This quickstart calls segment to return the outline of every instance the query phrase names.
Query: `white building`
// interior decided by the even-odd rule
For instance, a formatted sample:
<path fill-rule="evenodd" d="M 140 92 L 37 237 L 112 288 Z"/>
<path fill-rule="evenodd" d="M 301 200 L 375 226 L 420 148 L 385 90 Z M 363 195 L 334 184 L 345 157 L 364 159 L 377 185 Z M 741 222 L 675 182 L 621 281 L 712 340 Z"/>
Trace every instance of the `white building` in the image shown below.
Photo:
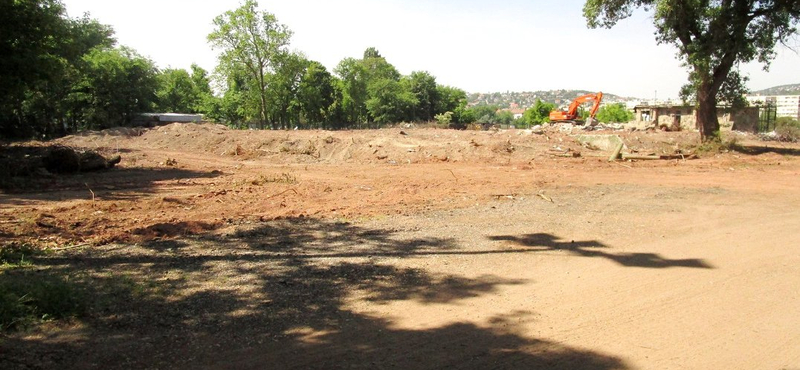
<path fill-rule="evenodd" d="M 759 105 L 771 104 L 776 106 L 777 117 L 791 117 L 800 120 L 800 95 L 776 95 L 772 96 L 756 95 L 747 95 L 746 98 L 750 105 Z"/>

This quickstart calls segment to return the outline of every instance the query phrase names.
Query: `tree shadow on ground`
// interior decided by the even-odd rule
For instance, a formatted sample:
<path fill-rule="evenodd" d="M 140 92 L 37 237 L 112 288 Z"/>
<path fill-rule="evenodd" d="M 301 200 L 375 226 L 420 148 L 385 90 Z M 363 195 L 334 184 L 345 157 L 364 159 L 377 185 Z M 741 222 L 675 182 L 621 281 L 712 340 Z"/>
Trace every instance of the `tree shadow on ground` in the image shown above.
<path fill-rule="evenodd" d="M 735 151 L 740 153 L 752 155 L 758 155 L 768 153 L 773 153 L 782 155 L 793 156 L 800 156 L 800 149 L 796 148 L 778 147 L 772 146 L 740 145 L 736 145 Z"/>
<path fill-rule="evenodd" d="M 490 236 L 489 240 L 511 242 L 538 251 L 566 251 L 574 255 L 585 257 L 597 257 L 604 258 L 627 267 L 660 268 L 678 267 L 701 268 L 710 269 L 714 267 L 701 259 L 668 259 L 654 253 L 610 253 L 600 250 L 609 246 L 597 241 L 572 241 L 563 240 L 553 235 L 545 233 L 535 233 L 518 236 Z"/>
<path fill-rule="evenodd" d="M 400 328 L 390 317 L 381 317 L 360 311 L 358 307 L 402 302 L 419 305 L 450 305 L 454 311 L 467 310 L 458 304 L 465 299 L 494 294 L 500 287 L 526 283 L 493 275 L 474 277 L 434 272 L 397 263 L 399 257 L 433 258 L 435 252 L 459 253 L 463 248 L 448 238 L 407 238 L 388 230 L 365 228 L 346 223 L 299 219 L 268 222 L 224 236 L 202 235 L 169 243 L 155 241 L 143 246 L 120 245 L 36 259 L 35 273 L 25 269 L 19 273 L 56 274 L 66 276 L 92 299 L 83 320 L 86 325 L 47 335 L 10 335 L 0 345 L 0 366 L 7 369 L 31 367 L 72 368 L 327 368 L 523 368 L 614 369 L 626 367 L 620 358 L 526 336 L 514 330 L 514 322 L 526 312 L 503 314 L 485 323 L 463 321 L 425 329 Z"/>

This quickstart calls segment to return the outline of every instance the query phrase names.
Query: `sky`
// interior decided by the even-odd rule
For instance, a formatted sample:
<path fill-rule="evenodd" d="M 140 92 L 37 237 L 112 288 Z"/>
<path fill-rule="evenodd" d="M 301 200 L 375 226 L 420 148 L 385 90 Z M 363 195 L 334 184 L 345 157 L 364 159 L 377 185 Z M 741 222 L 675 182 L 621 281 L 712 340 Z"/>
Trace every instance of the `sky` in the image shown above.
<path fill-rule="evenodd" d="M 403 74 L 425 70 L 436 77 L 438 83 L 457 87 L 473 93 L 567 89 L 598 91 L 629 97 L 652 99 L 677 98 L 680 87 L 687 81 L 687 72 L 676 57 L 677 49 L 670 45 L 656 45 L 651 16 L 642 10 L 610 29 L 588 29 L 582 14 L 583 1 L 505 0 L 486 1 L 470 0 L 294 0 L 262 1 L 258 8 L 273 14 L 293 32 L 290 49 L 302 53 L 309 59 L 319 61 L 331 71 L 344 57 L 360 58 L 367 47 L 374 47 Z M 240 0 L 62 0 L 70 17 L 78 17 L 88 12 L 91 17 L 114 28 L 118 42 L 153 60 L 159 68 L 188 68 L 194 63 L 211 72 L 217 64 L 216 54 L 205 37 L 213 31 L 213 18 L 242 5 Z M 753 90 L 800 82 L 800 37 L 794 37 L 789 43 L 776 49 L 778 55 L 767 72 L 757 63 L 741 65 L 742 73 L 750 78 L 748 87 Z"/>

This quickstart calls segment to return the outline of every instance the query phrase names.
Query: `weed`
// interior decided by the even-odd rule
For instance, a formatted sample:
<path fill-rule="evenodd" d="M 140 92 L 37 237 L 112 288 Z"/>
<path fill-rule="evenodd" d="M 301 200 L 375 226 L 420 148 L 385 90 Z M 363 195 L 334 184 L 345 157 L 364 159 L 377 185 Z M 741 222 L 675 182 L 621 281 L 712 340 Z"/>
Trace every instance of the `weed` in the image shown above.
<path fill-rule="evenodd" d="M 288 173 L 283 173 L 279 175 L 271 175 L 269 176 L 265 175 L 261 175 L 257 178 L 250 181 L 252 185 L 260 186 L 269 183 L 273 183 L 294 184 L 299 183 L 295 175 Z"/>

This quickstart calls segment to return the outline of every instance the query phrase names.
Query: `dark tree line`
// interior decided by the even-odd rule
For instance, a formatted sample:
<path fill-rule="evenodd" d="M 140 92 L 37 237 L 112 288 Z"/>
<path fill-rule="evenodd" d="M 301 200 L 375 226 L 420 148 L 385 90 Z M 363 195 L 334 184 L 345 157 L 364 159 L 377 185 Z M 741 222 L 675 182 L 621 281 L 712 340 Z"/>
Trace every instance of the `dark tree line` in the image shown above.
<path fill-rule="evenodd" d="M 256 1 L 247 1 L 239 8 L 225 13 L 214 19 L 215 29 L 208 37 L 211 47 L 222 51 L 218 66 L 211 74 L 194 64 L 189 71 L 181 69 L 158 69 L 153 62 L 127 47 L 117 45 L 112 28 L 88 17 L 70 18 L 59 0 L 13 0 L 0 2 L 0 11 L 5 21 L 0 24 L 0 138 L 49 138 L 85 130 L 130 125 L 141 112 L 203 113 L 207 119 L 237 127 L 254 127 L 278 129 L 299 128 L 343 129 L 380 127 L 391 123 L 433 121 L 437 115 L 449 112 L 450 122 L 458 122 L 466 108 L 466 94 L 463 90 L 438 84 L 434 76 L 421 71 L 403 77 L 375 48 L 368 48 L 361 59 L 345 58 L 331 73 L 320 63 L 288 50 L 292 32 L 270 13 L 258 11 Z"/>

